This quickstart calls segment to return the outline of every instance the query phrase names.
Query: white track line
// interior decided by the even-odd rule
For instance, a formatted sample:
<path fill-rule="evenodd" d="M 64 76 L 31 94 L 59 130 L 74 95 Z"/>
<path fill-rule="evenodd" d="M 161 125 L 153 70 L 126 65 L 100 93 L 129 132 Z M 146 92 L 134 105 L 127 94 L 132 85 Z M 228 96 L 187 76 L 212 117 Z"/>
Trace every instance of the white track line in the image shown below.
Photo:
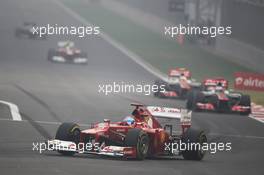
<path fill-rule="evenodd" d="M 208 135 L 213 136 L 218 136 L 231 137 L 240 138 L 255 139 L 264 139 L 264 136 L 259 136 L 245 135 L 240 135 L 230 134 L 226 134 L 212 133 L 208 133 Z"/>
<path fill-rule="evenodd" d="M 17 107 L 18 106 L 12 103 L 0 100 L 0 103 L 7 105 L 10 109 L 11 115 L 13 120 L 17 121 L 21 121 L 22 119 L 21 114 L 20 116 L 19 108 Z"/>
<path fill-rule="evenodd" d="M 251 118 L 262 123 L 264 123 L 264 107 L 262 105 L 258 105 L 254 103 L 251 103 L 252 109 L 252 114 L 248 116 Z"/>
<path fill-rule="evenodd" d="M 262 123 L 264 123 L 264 120 L 262 120 L 258 118 L 255 116 L 253 116 L 252 114 L 248 116 L 248 117 L 253 119 Z"/>
<path fill-rule="evenodd" d="M 113 46 L 127 56 L 146 70 L 157 77 L 165 81 L 167 80 L 167 76 L 163 73 L 158 70 L 148 63 L 146 62 L 135 53 L 131 51 L 120 43 L 115 40 L 105 33 L 100 29 L 100 35 L 102 38 Z M 54 0 L 53 2 L 54 2 L 65 11 L 77 20 L 83 24 L 89 26 L 94 26 L 84 18 L 83 17 L 79 15 L 68 7 L 58 0 Z"/>
<path fill-rule="evenodd" d="M 34 121 L 35 123 L 44 124 L 55 125 L 59 125 L 63 123 L 59 122 L 54 122 L 44 121 L 40 121 L 36 120 L 38 121 Z M 17 121 L 19 120 L 14 120 L 6 118 L 0 118 L 0 121 L 9 121 L 12 122 Z M 79 126 L 91 126 L 91 124 L 79 124 Z M 18 122 L 30 122 L 27 120 L 21 120 Z"/>

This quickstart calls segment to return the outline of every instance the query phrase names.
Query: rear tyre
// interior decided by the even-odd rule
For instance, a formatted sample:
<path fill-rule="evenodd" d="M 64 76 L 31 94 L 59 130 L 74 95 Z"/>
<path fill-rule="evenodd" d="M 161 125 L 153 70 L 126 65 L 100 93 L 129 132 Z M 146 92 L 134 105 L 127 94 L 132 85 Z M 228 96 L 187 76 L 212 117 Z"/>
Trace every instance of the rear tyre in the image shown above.
<path fill-rule="evenodd" d="M 179 90 L 180 94 L 179 92 L 180 96 L 180 99 L 184 100 L 187 99 L 188 95 L 188 93 L 189 93 L 187 89 L 183 89 L 181 88 L 180 92 Z"/>
<path fill-rule="evenodd" d="M 203 93 L 198 92 L 196 98 L 196 103 L 204 103 L 205 99 L 205 97 Z"/>
<path fill-rule="evenodd" d="M 247 110 L 246 112 L 242 112 L 239 114 L 244 115 L 249 115 L 251 112 L 251 100 L 249 95 L 242 95 L 240 101 L 239 105 L 247 107 L 247 106 L 250 107 L 249 110 Z"/>
<path fill-rule="evenodd" d="M 195 130 L 190 128 L 183 134 L 182 139 L 182 143 L 184 143 L 190 145 L 189 148 L 182 152 L 183 158 L 186 160 L 195 160 L 199 161 L 203 159 L 206 153 L 203 149 L 202 151 L 202 147 L 204 143 L 207 143 L 207 138 L 204 132 L 203 131 Z M 198 145 L 200 146 L 197 146 Z"/>
<path fill-rule="evenodd" d="M 209 97 L 209 101 L 212 105 L 213 104 L 214 107 L 217 112 L 221 113 L 221 112 L 225 110 L 221 110 L 219 103 L 220 103 L 218 99 L 217 95 L 211 95 L 213 96 Z M 227 109 L 226 110 L 227 112 Z"/>
<path fill-rule="evenodd" d="M 80 128 L 77 124 L 73 123 L 62 123 L 57 130 L 56 134 L 55 139 L 65 141 L 69 141 L 73 142 L 77 145 L 79 143 L 80 137 Z M 64 155 L 69 155 L 67 156 L 74 155 L 75 152 L 69 151 L 57 151 L 60 153 Z"/>
<path fill-rule="evenodd" d="M 204 95 L 202 93 L 195 91 L 193 91 L 189 93 L 187 99 L 186 108 L 189 110 L 197 111 L 198 110 L 197 107 L 197 103 L 200 103 L 198 102 L 202 103 L 204 100 Z"/>
<path fill-rule="evenodd" d="M 56 53 L 54 49 L 49 49 L 47 58 L 48 58 L 49 61 L 53 61 L 52 57 L 53 58 L 54 55 L 55 57 L 55 53 Z"/>
<path fill-rule="evenodd" d="M 82 65 L 87 65 L 88 63 L 87 57 L 88 59 L 87 53 L 84 52 L 79 55 L 81 56 L 79 57 L 86 58 L 87 61 L 82 63 Z"/>
<path fill-rule="evenodd" d="M 161 85 L 165 85 L 165 83 L 161 80 L 156 80 L 154 83 L 154 85 L 158 86 L 158 87 L 157 91 L 153 93 L 154 97 L 158 97 L 161 98 L 162 97 L 160 91 L 162 91 L 161 86 Z"/>
<path fill-rule="evenodd" d="M 180 84 L 175 84 L 177 85 L 169 85 L 168 88 L 169 91 L 173 91 L 177 93 L 179 98 L 181 99 L 185 99 L 184 98 L 183 92 L 184 93 L 182 88 L 181 88 Z"/>
<path fill-rule="evenodd" d="M 190 92 L 187 97 L 186 109 L 187 108 L 189 110 L 193 110 L 194 106 L 194 96 L 195 96 L 194 92 Z"/>
<path fill-rule="evenodd" d="M 131 147 L 135 147 L 136 149 L 136 158 L 137 160 L 141 160 L 145 159 L 148 153 L 149 149 L 149 138 L 147 134 L 142 130 L 138 128 L 132 128 L 134 129 L 130 129 L 127 134 L 125 140 L 125 146 Z"/>

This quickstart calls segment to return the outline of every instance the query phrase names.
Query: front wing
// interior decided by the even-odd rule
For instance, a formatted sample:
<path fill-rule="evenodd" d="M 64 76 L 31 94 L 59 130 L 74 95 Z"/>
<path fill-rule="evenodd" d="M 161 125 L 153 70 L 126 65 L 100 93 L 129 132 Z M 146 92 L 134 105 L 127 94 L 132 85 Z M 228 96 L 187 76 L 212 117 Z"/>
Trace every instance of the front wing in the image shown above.
<path fill-rule="evenodd" d="M 196 103 L 196 109 L 208 111 L 217 111 L 217 108 L 211 103 Z M 235 105 L 231 107 L 229 107 L 231 108 L 226 111 L 235 112 L 246 112 L 250 110 L 252 108 L 249 106 Z"/>
<path fill-rule="evenodd" d="M 72 58 L 65 56 L 59 55 L 55 55 L 51 57 L 52 61 L 64 63 L 67 62 L 78 64 L 82 64 L 87 63 L 88 59 L 87 61 L 87 58 L 77 57 L 72 57 Z"/>
<path fill-rule="evenodd" d="M 94 147 L 92 148 L 89 147 L 89 150 L 85 149 L 85 144 L 76 144 L 73 142 L 54 139 L 55 140 L 48 140 L 46 150 L 49 151 L 65 151 L 77 153 L 82 154 L 89 154 L 100 155 L 117 157 L 132 158 L 136 158 L 136 148 L 132 147 L 111 146 L 101 146 L 96 149 Z"/>

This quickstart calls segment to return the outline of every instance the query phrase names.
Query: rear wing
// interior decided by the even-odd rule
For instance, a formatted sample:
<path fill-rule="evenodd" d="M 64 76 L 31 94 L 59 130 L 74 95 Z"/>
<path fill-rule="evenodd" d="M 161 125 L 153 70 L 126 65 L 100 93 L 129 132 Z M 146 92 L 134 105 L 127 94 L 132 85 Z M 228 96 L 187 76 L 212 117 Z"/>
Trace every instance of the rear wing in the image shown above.
<path fill-rule="evenodd" d="M 187 109 L 171 108 L 166 107 L 148 106 L 146 108 L 150 113 L 153 116 L 157 118 L 177 119 L 180 120 L 181 125 L 184 126 L 189 126 L 191 125 L 191 121 L 192 111 L 188 111 Z"/>
<path fill-rule="evenodd" d="M 181 76 L 183 73 L 183 77 L 184 76 L 187 78 L 191 78 L 191 72 L 188 70 L 184 68 L 176 68 L 174 69 L 170 69 L 168 73 L 169 76 Z"/>
<path fill-rule="evenodd" d="M 74 42 L 70 41 L 60 41 L 57 43 L 58 47 L 74 47 Z"/>
<path fill-rule="evenodd" d="M 222 78 L 214 78 L 212 79 L 206 79 L 203 81 L 203 85 L 206 86 L 216 86 L 220 83 L 222 87 L 227 89 L 228 87 L 228 81 L 226 79 Z"/>

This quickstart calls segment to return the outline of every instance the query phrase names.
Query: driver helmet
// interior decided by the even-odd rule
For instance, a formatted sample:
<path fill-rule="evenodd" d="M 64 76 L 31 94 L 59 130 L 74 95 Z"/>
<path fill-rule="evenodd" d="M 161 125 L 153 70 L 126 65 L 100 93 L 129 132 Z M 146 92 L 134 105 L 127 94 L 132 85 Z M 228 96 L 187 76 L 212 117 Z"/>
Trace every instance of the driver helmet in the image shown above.
<path fill-rule="evenodd" d="M 217 86 L 216 89 L 216 91 L 223 91 L 223 87 L 221 86 Z"/>
<path fill-rule="evenodd" d="M 139 110 L 139 115 L 142 117 L 149 116 L 149 113 L 146 111 L 142 109 Z"/>
<path fill-rule="evenodd" d="M 217 85 L 218 86 L 224 87 L 223 86 L 222 82 L 218 82 Z"/>
<path fill-rule="evenodd" d="M 70 47 L 72 45 L 70 41 L 67 41 L 65 45 L 66 47 Z"/>
<path fill-rule="evenodd" d="M 129 116 L 128 116 L 124 119 L 124 123 L 125 122 L 129 125 L 135 124 L 133 123 L 135 122 L 134 118 L 133 118 Z"/>
<path fill-rule="evenodd" d="M 184 73 L 181 73 L 180 78 L 180 79 L 184 80 L 188 80 L 187 79 Z"/>

